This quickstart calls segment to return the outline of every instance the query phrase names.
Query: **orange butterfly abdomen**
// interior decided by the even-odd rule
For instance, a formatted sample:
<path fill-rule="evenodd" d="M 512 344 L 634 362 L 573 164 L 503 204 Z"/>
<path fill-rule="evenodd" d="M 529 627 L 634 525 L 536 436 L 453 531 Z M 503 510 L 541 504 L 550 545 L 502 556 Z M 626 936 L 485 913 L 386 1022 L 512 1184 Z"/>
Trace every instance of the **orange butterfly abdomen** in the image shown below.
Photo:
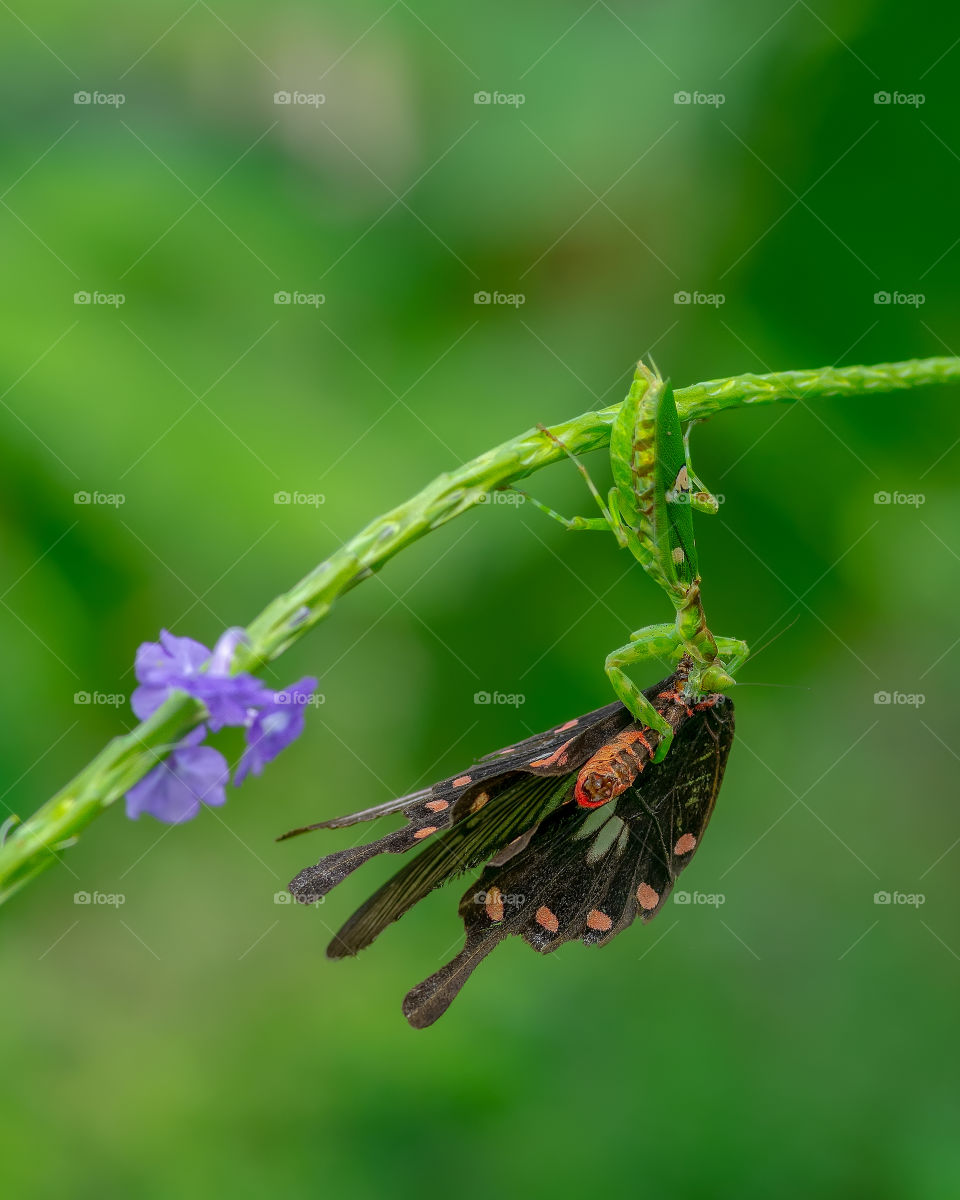
<path fill-rule="evenodd" d="M 598 750 L 584 765 L 579 772 L 574 791 L 574 797 L 578 805 L 585 808 L 595 808 L 607 803 L 618 796 L 632 784 L 642 769 L 651 751 L 651 746 L 641 729 L 628 728 Z"/>

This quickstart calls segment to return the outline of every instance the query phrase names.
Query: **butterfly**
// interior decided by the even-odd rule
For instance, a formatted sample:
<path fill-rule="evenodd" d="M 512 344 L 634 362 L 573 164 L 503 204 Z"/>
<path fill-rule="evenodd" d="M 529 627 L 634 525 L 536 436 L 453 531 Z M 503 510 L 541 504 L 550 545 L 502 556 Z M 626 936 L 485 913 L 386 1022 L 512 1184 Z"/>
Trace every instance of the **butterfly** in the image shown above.
<path fill-rule="evenodd" d="M 436 887 L 470 869 L 484 868 L 461 899 L 459 909 L 467 937 L 462 952 L 406 995 L 402 1010 L 413 1027 L 424 1028 L 444 1013 L 478 964 L 508 935 L 517 935 L 542 954 L 576 938 L 590 945 L 604 945 L 638 917 L 647 922 L 659 912 L 702 839 L 721 784 L 734 733 L 733 703 L 725 695 L 685 696 L 685 662 L 677 673 L 645 693 L 676 732 L 669 755 L 659 764 L 652 761 L 660 735 L 636 721 L 618 701 L 483 758 L 471 768 L 420 791 L 356 813 L 290 831 L 278 841 L 316 828 L 339 828 L 401 812 L 407 825 L 374 841 L 335 852 L 297 874 L 288 888 L 303 904 L 318 900 L 374 855 L 421 850 L 351 916 L 331 941 L 326 955 L 336 959 L 356 954 Z"/>

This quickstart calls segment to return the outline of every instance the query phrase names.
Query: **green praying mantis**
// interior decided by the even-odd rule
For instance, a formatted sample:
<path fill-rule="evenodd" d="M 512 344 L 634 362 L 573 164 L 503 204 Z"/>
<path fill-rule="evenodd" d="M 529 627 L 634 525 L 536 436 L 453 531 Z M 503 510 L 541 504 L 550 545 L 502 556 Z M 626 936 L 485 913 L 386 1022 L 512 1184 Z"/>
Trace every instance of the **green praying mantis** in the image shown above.
<path fill-rule="evenodd" d="M 674 731 L 626 673 L 627 669 L 652 659 L 678 661 L 686 654 L 692 662 L 686 689 L 690 697 L 726 690 L 750 653 L 745 641 L 711 634 L 705 618 L 691 512 L 717 513 L 718 501 L 700 482 L 691 465 L 689 447 L 690 424 L 684 436 L 671 384 L 641 362 L 611 431 L 610 456 L 614 483 L 605 502 L 583 465 L 552 432 L 539 427 L 575 462 L 603 516 L 566 518 L 530 496 L 531 502 L 569 530 L 603 530 L 612 532 L 621 548 L 628 549 L 669 598 L 676 615 L 673 623 L 651 625 L 631 633 L 629 643 L 612 651 L 605 660 L 605 671 L 618 698 L 640 722 L 662 735 L 653 760 L 660 762 L 669 751 Z"/>

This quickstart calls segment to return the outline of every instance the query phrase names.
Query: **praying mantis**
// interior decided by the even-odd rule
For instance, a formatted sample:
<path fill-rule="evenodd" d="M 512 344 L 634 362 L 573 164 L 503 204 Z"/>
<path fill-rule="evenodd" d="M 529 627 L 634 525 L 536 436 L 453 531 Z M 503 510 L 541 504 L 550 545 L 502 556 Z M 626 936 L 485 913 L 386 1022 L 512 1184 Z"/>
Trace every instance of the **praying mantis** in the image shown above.
<path fill-rule="evenodd" d="M 661 734 L 654 761 L 663 761 L 673 739 L 673 729 L 627 674 L 627 669 L 654 658 L 677 662 L 686 654 L 692 662 L 684 694 L 693 701 L 710 692 L 722 692 L 735 684 L 733 677 L 750 654 L 745 641 L 711 634 L 705 616 L 693 529 L 692 510 L 715 515 L 719 503 L 697 478 L 689 458 L 689 426 L 683 435 L 671 383 L 641 362 L 611 430 L 610 457 L 614 483 L 605 502 L 584 466 L 555 435 L 540 425 L 540 429 L 572 459 L 601 510 L 601 517 L 565 517 L 532 497 L 527 497 L 542 511 L 571 531 L 600 530 L 612 532 L 620 547 L 630 551 L 644 570 L 666 594 L 676 612 L 674 623 L 649 625 L 632 633 L 628 643 L 610 652 L 605 661 L 605 671 L 617 696 L 639 722 Z"/>

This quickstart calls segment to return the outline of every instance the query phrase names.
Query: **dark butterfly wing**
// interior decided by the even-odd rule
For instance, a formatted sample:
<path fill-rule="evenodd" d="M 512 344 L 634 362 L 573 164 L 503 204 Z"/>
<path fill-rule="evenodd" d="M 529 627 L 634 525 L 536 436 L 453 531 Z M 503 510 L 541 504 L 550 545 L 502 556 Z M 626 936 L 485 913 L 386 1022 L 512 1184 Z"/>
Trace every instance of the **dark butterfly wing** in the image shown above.
<path fill-rule="evenodd" d="M 630 718 L 621 702 L 616 701 L 579 717 L 565 722 L 547 731 L 532 736 L 481 758 L 478 765 L 482 767 L 489 763 L 507 764 L 512 767 L 518 767 L 543 758 L 548 758 L 560 748 L 566 747 L 572 757 L 581 753 L 585 741 L 595 742 L 590 753 L 626 724 Z"/>
<path fill-rule="evenodd" d="M 293 829 L 276 839 L 282 841 L 317 829 L 345 827 L 399 812 L 414 820 L 442 810 L 441 805 L 428 806 L 426 802 L 459 799 L 467 785 L 478 785 L 470 790 L 474 797 L 481 789 L 480 785 L 510 770 L 520 770 L 541 775 L 560 775 L 569 771 L 573 760 L 585 761 L 602 745 L 631 722 L 632 717 L 623 704 L 617 701 L 559 726 L 482 757 L 474 766 L 429 787 L 360 811 Z M 667 685 L 666 681 L 647 691 L 650 697 Z"/>
<path fill-rule="evenodd" d="M 372 842 L 335 852 L 300 872 L 290 884 L 290 891 L 304 903 L 320 898 L 369 859 L 384 853 L 404 854 L 425 839 L 445 831 L 531 775 L 551 777 L 568 775 L 633 720 L 628 710 L 618 701 L 490 755 L 471 768 L 425 789 L 369 809 L 290 831 L 278 841 L 315 829 L 344 827 L 401 811 L 407 819 L 407 825 Z M 668 683 L 661 683 L 647 692 L 652 699 Z M 515 831 L 522 834 L 525 825 Z"/>
<path fill-rule="evenodd" d="M 283 841 L 319 829 L 335 829 L 377 819 L 382 816 L 401 811 L 408 815 L 416 811 L 416 807 L 419 802 L 430 797 L 432 790 L 432 785 L 405 796 L 395 798 L 364 810 L 293 829 L 279 836 L 276 840 Z"/>
<path fill-rule="evenodd" d="M 546 815 L 526 844 L 499 866 L 489 866 L 461 900 L 460 911 L 466 930 L 466 946 L 453 960 L 407 994 L 403 1011 L 414 1027 L 425 1027 L 442 1015 L 480 961 L 508 934 L 522 936 L 532 948 L 544 954 L 571 940 L 580 939 L 589 944 L 604 944 L 624 929 L 639 915 L 645 922 L 657 914 L 700 842 L 715 804 L 734 733 L 733 703 L 723 696 L 679 722 L 671 752 L 661 764 L 650 764 L 636 783 L 611 804 L 591 811 L 567 804 Z"/>
<path fill-rule="evenodd" d="M 534 827 L 571 794 L 572 781 L 528 776 L 490 801 L 483 809 L 469 813 L 444 836 L 431 843 L 412 861 L 385 884 L 352 916 L 335 936 L 327 950 L 328 957 L 339 958 L 354 954 L 371 943 L 380 932 L 431 891 L 454 876 L 483 863 L 517 836 Z"/>
<path fill-rule="evenodd" d="M 408 822 L 405 826 L 369 843 L 353 846 L 327 855 L 316 864 L 301 871 L 289 884 L 289 891 L 303 903 L 310 903 L 323 896 L 359 867 L 372 858 L 383 853 L 403 854 L 422 844 L 429 838 L 444 839 L 454 824 L 469 818 L 513 793 L 520 783 L 536 781 L 535 776 L 510 771 L 500 774 L 489 782 L 477 781 L 456 797 L 449 781 L 436 785 L 403 810 Z M 364 814 L 357 814 L 357 820 L 368 820 Z M 491 821 L 491 828 L 499 828 L 499 824 Z"/>

